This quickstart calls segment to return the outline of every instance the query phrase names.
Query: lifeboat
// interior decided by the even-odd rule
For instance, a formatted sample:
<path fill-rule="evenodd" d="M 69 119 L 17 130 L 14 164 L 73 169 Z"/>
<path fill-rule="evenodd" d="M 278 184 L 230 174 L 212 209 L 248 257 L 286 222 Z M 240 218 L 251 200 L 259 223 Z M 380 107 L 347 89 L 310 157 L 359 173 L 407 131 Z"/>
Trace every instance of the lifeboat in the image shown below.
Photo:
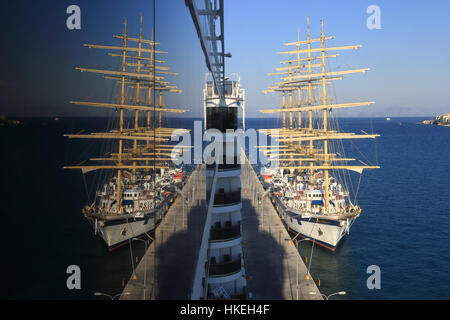
<path fill-rule="evenodd" d="M 183 172 L 179 172 L 175 174 L 173 178 L 174 180 L 178 182 L 181 181 L 182 181 L 184 175 Z"/>

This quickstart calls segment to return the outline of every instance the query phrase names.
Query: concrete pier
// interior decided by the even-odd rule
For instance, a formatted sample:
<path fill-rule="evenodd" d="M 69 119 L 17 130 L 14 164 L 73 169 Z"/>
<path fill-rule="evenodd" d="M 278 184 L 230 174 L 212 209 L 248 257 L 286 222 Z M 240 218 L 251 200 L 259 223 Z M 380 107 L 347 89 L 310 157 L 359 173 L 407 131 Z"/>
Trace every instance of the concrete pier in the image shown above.
<path fill-rule="evenodd" d="M 247 286 L 252 299 L 291 300 L 323 300 L 314 280 L 304 278 L 308 274 L 307 268 L 302 260 L 294 242 L 289 235 L 268 196 L 263 196 L 265 192 L 251 164 L 243 164 L 241 177 L 242 187 L 243 219 L 242 223 L 243 243 L 243 250 L 246 272 L 248 279 Z M 258 198 L 263 198 L 260 202 Z"/>
<path fill-rule="evenodd" d="M 314 280 L 304 278 L 308 273 L 304 263 L 268 196 L 263 196 L 265 192 L 251 164 L 242 164 L 241 182 L 242 186 L 242 247 L 247 280 L 247 287 L 250 299 L 275 300 L 323 300 Z M 205 167 L 199 167 L 190 176 L 182 192 L 186 200 L 183 215 L 183 196 L 178 197 L 155 232 L 155 240 L 150 245 L 146 253 L 135 270 L 135 275 L 130 278 L 122 294 L 121 299 L 139 300 L 144 299 L 190 299 L 191 290 L 207 213 L 206 196 Z M 262 197 L 261 203 L 257 197 Z"/>
<path fill-rule="evenodd" d="M 135 270 L 135 275 L 132 275 L 125 287 L 120 300 L 189 299 L 198 256 L 198 252 L 206 218 L 206 192 L 205 169 L 202 165 L 196 169 L 188 179 L 182 191 L 182 196 L 178 195 L 174 203 L 170 208 L 155 232 L 155 239 L 151 244 Z M 183 211 L 183 199 L 185 202 Z"/>

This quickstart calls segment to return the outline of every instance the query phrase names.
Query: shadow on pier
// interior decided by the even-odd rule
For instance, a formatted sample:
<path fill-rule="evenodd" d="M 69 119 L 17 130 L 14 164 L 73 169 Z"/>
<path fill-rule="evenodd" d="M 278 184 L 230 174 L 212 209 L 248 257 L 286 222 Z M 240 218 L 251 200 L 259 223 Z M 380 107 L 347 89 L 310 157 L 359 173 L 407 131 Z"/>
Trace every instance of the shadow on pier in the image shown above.
<path fill-rule="evenodd" d="M 321 299 L 321 296 L 313 280 L 306 280 L 307 269 L 268 197 L 257 199 L 264 191 L 251 166 L 243 164 L 241 179 L 242 223 L 242 249 L 244 260 L 245 276 L 247 280 L 248 299 L 270 300 Z M 135 271 L 136 278 L 131 278 L 124 290 L 121 299 L 152 299 L 163 300 L 176 299 L 181 300 L 190 299 L 207 213 L 206 188 L 206 178 L 204 170 L 195 171 L 183 190 L 184 197 L 178 196 L 154 234 L 155 238 Z M 183 214 L 183 200 L 185 205 Z"/>
<path fill-rule="evenodd" d="M 187 229 L 171 230 L 164 229 L 160 230 L 159 238 L 156 238 L 156 246 L 157 266 L 155 276 L 155 292 L 151 299 L 164 300 L 172 299 L 183 300 L 188 299 L 191 292 L 195 273 L 196 264 L 206 217 L 206 199 L 198 200 L 198 204 L 192 207 L 187 214 Z"/>
<path fill-rule="evenodd" d="M 174 299 L 187 300 L 191 291 L 200 245 L 206 219 L 206 179 L 204 170 L 198 169 L 193 172 L 182 191 L 183 195 L 179 195 L 174 202 L 152 236 L 154 240 L 150 244 L 147 251 L 140 261 L 135 270 L 135 276 L 131 276 L 122 294 L 121 299 L 128 300 L 155 299 L 159 300 Z"/>
<path fill-rule="evenodd" d="M 242 199 L 243 229 L 243 242 L 244 260 L 247 278 L 247 285 L 253 299 L 268 299 L 277 300 L 286 299 L 283 294 L 284 272 L 283 262 L 285 258 L 285 250 L 279 243 L 285 240 L 281 233 L 268 227 L 268 231 L 260 229 L 262 223 L 261 218 L 257 215 L 257 211 L 250 199 Z"/>

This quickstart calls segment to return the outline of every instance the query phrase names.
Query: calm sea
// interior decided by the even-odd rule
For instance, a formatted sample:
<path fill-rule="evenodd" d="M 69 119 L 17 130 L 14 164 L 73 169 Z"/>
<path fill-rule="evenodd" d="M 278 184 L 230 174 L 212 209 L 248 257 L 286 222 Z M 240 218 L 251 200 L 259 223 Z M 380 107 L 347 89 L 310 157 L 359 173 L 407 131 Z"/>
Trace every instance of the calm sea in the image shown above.
<path fill-rule="evenodd" d="M 349 155 L 368 163 L 381 165 L 381 169 L 364 172 L 358 195 L 363 212 L 334 254 L 305 242 L 300 243 L 300 254 L 311 262 L 311 273 L 323 293 L 330 294 L 339 291 L 347 291 L 345 299 L 450 299 L 450 193 L 450 128 L 433 126 L 418 125 L 420 118 L 393 118 L 390 122 L 383 119 L 342 119 L 340 123 L 344 131 L 375 133 L 382 134 L 376 141 L 361 141 L 346 145 Z M 133 265 L 143 254 L 143 244 L 138 242 L 109 254 L 101 239 L 95 235 L 80 211 L 87 201 L 85 182 L 81 173 L 62 169 L 63 165 L 74 164 L 98 153 L 101 146 L 95 143 L 70 141 L 62 134 L 103 129 L 108 125 L 104 119 L 88 119 L 64 118 L 58 121 L 50 119 L 24 119 L 25 125 L 13 127 L 0 127 L 2 184 L 2 230 L 0 234 L 3 257 L 0 270 L 2 277 L 0 299 L 97 299 L 92 294 L 97 291 L 112 294 L 119 293 L 131 274 Z M 66 286 L 68 265 L 80 265 L 82 276 L 82 290 L 68 290 Z M 369 265 L 378 265 L 381 271 L 381 289 L 369 290 L 365 284 L 369 275 L 366 271 Z M 247 119 L 247 128 L 275 127 L 278 122 L 273 119 Z M 192 127 L 192 119 L 176 120 L 173 126 Z M 87 175 L 88 191 L 93 192 L 92 183 L 97 177 Z"/>

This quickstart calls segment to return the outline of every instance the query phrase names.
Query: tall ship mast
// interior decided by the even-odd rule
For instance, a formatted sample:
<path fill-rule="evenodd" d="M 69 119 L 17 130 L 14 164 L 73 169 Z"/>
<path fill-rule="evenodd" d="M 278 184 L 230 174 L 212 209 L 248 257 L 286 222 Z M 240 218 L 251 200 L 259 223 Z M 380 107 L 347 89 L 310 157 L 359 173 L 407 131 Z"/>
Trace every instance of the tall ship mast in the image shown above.
<path fill-rule="evenodd" d="M 278 146 L 263 146 L 262 149 L 276 169 L 262 169 L 262 177 L 269 186 L 274 204 L 289 230 L 320 245 L 334 251 L 340 241 L 349 231 L 351 226 L 361 213 L 361 209 L 357 204 L 356 197 L 352 200 L 350 194 L 351 179 L 349 173 L 353 171 L 362 174 L 363 170 L 380 168 L 362 162 L 355 164 L 356 159 L 345 157 L 343 142 L 348 139 L 372 139 L 380 135 L 367 133 L 359 134 L 342 132 L 332 110 L 346 108 L 372 105 L 374 101 L 364 102 L 355 102 L 336 104 L 330 97 L 328 85 L 348 74 L 367 72 L 369 68 L 332 71 L 328 70 L 327 60 L 338 56 L 337 51 L 359 49 L 360 45 L 328 47 L 324 44 L 335 37 L 325 36 L 322 21 L 320 38 L 311 38 L 307 20 L 307 40 L 301 40 L 299 35 L 296 41 L 283 44 L 294 49 L 278 53 L 291 56 L 280 63 L 283 65 L 268 75 L 276 75 L 281 77 L 280 81 L 263 92 L 266 93 L 278 92 L 282 94 L 282 103 L 280 108 L 260 110 L 264 114 L 281 113 L 282 128 L 260 130 L 279 142 Z"/>
<path fill-rule="evenodd" d="M 120 41 L 122 45 L 108 45 L 84 44 L 89 48 L 109 50 L 109 55 L 120 59 L 119 70 L 109 70 L 89 68 L 75 68 L 81 72 L 99 73 L 104 79 L 113 80 L 121 88 L 117 100 L 109 102 L 69 101 L 73 104 L 115 110 L 116 125 L 105 132 L 93 132 L 89 134 L 65 134 L 69 139 L 96 139 L 113 142 L 105 154 L 98 158 L 89 158 L 93 164 L 83 164 L 68 166 L 64 168 L 82 170 L 83 175 L 92 171 L 105 172 L 103 180 L 98 182 L 95 198 L 82 209 L 83 214 L 94 228 L 96 234 L 101 236 L 110 250 L 117 248 L 132 238 L 144 235 L 153 230 L 166 212 L 176 196 L 176 187 L 181 188 L 186 177 L 180 168 L 175 167 L 172 160 L 182 154 L 183 149 L 170 143 L 170 138 L 176 129 L 163 127 L 163 113 L 182 113 L 188 111 L 177 108 L 169 108 L 163 104 L 163 94 L 168 92 L 181 93 L 179 89 L 163 78 L 167 75 L 176 75 L 156 56 L 168 53 L 157 49 L 159 42 L 154 41 L 142 38 L 142 15 L 138 37 L 132 37 L 128 35 L 126 18 L 123 34 L 112 36 Z M 177 129 L 180 135 L 182 130 Z"/>

